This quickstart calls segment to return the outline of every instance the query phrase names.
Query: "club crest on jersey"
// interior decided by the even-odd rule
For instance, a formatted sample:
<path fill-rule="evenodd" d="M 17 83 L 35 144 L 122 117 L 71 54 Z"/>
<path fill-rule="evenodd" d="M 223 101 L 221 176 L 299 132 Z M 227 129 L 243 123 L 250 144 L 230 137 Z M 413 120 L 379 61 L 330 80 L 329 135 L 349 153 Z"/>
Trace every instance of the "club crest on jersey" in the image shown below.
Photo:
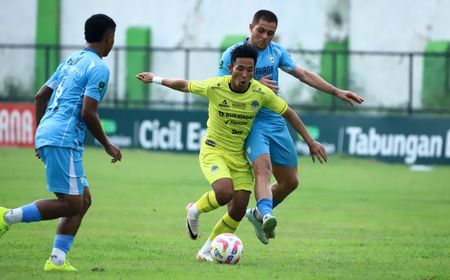
<path fill-rule="evenodd" d="M 273 55 L 271 54 L 270 53 L 268 57 L 269 59 L 272 64 L 273 64 L 275 60 Z"/>
<path fill-rule="evenodd" d="M 252 110 L 254 111 L 258 110 L 260 105 L 258 101 L 256 101 L 256 100 L 252 102 L 251 105 Z"/>

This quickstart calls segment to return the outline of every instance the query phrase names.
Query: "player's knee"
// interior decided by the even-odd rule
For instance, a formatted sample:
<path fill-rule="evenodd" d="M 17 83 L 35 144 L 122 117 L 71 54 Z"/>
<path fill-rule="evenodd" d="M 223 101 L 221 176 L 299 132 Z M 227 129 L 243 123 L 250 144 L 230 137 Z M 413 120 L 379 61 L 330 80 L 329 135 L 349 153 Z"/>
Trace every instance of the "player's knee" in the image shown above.
<path fill-rule="evenodd" d="M 78 215 L 81 213 L 83 206 L 83 199 L 81 196 L 71 197 L 67 197 L 67 196 L 59 199 L 63 204 L 61 205 L 63 210 L 62 216 L 65 217 L 69 217 Z"/>
<path fill-rule="evenodd" d="M 244 207 L 238 206 L 240 207 L 236 207 L 233 212 L 234 216 L 233 214 L 233 219 L 235 219 L 237 221 L 241 221 L 244 216 L 245 216 L 246 212 L 246 207 Z"/>
<path fill-rule="evenodd" d="M 68 203 L 67 206 L 66 211 L 66 215 L 67 217 L 76 216 L 80 214 L 82 210 L 82 203 Z"/>
<path fill-rule="evenodd" d="M 262 167 L 254 170 L 255 176 L 258 180 L 260 180 L 269 181 L 272 175 L 272 170 L 271 172 L 270 168 Z"/>
<path fill-rule="evenodd" d="M 293 177 L 289 178 L 282 184 L 284 189 L 290 192 L 291 192 L 298 188 L 299 185 L 299 181 L 297 177 Z"/>
<path fill-rule="evenodd" d="M 267 178 L 268 181 L 272 175 L 272 170 L 270 161 L 268 157 L 263 155 L 256 159 L 253 163 L 253 169 L 255 177 L 259 177 L 259 178 L 263 179 Z"/>
<path fill-rule="evenodd" d="M 217 202 L 222 206 L 228 204 L 233 198 L 234 194 L 234 190 L 233 189 L 227 190 L 229 189 L 222 189 L 224 190 L 216 191 L 216 194 L 215 192 Z"/>
<path fill-rule="evenodd" d="M 83 212 L 87 211 L 91 205 L 92 204 L 92 200 L 91 197 L 86 197 L 88 198 L 83 198 Z"/>
<path fill-rule="evenodd" d="M 243 208 L 239 207 L 229 207 L 228 212 L 229 216 L 235 220 L 236 221 L 240 222 L 243 218 L 245 215 L 246 207 Z"/>

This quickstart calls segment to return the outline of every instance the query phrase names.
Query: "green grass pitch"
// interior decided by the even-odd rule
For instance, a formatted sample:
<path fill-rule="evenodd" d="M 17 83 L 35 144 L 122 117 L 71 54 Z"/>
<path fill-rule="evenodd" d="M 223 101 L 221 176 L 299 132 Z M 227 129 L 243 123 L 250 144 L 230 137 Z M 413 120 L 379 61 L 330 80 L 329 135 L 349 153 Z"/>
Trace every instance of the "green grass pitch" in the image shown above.
<path fill-rule="evenodd" d="M 101 149 L 87 148 L 84 158 L 84 166 L 91 188 L 93 204 L 82 225 L 68 258 L 80 272 L 74 274 L 44 273 L 42 268 L 51 251 L 57 221 L 14 225 L 0 240 L 0 279 L 247 279 L 450 279 L 450 166 L 434 167 L 432 172 L 411 172 L 408 166 L 336 156 L 331 157 L 326 165 L 314 164 L 306 157 L 301 157 L 299 170 L 301 185 L 274 213 L 278 218 L 277 237 L 266 247 L 257 240 L 250 224 L 244 219 L 236 233 L 244 242 L 244 254 L 239 264 L 234 266 L 195 262 L 195 255 L 219 217 L 224 213 L 225 207 L 201 216 L 200 225 L 201 238 L 197 241 L 188 240 L 184 226 L 186 204 L 197 199 L 202 193 L 210 189 L 199 168 L 197 155 L 148 152 L 136 150 L 123 150 L 123 162 L 110 165 L 108 157 Z M 44 164 L 35 158 L 33 149 L 2 149 L 0 153 L 0 205 L 11 208 L 20 206 L 41 198 L 54 197 L 45 190 Z"/>

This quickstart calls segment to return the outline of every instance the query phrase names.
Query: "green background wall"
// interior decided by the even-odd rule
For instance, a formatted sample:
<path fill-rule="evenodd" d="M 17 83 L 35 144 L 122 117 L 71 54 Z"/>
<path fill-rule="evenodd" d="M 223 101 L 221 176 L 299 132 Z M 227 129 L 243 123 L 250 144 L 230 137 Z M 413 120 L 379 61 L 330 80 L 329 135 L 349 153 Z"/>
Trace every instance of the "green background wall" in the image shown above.
<path fill-rule="evenodd" d="M 51 45 L 56 47 L 50 49 L 38 48 L 36 52 L 35 87 L 36 92 L 41 87 L 55 70 L 60 62 L 59 54 L 60 34 L 60 0 L 39 0 L 37 3 L 37 16 L 36 45 Z"/>

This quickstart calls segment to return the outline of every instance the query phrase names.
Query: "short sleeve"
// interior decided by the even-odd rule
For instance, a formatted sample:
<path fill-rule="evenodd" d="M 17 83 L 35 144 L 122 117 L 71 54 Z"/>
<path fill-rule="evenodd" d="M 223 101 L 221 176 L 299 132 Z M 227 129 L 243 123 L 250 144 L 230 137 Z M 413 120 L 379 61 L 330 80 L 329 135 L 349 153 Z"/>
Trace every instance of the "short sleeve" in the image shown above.
<path fill-rule="evenodd" d="M 280 56 L 279 68 L 288 73 L 292 72 L 296 67 L 297 65 L 293 60 L 291 56 L 287 50 L 283 47 L 278 45 L 281 55 Z"/>
<path fill-rule="evenodd" d="M 188 91 L 191 93 L 196 94 L 202 96 L 207 96 L 207 90 L 208 86 L 206 82 L 197 81 L 191 80 L 188 84 Z"/>
<path fill-rule="evenodd" d="M 45 84 L 48 87 L 54 90 L 56 88 L 59 76 L 60 76 L 60 71 L 63 65 L 63 63 L 61 63 L 57 68 L 56 70 L 50 78 Z"/>
<path fill-rule="evenodd" d="M 90 97 L 94 99 L 99 102 L 101 101 L 106 93 L 109 77 L 109 71 L 108 67 L 104 64 L 98 64 L 100 65 L 93 66 L 89 72 L 88 70 L 87 85 L 86 83 L 85 95 Z"/>
<path fill-rule="evenodd" d="M 273 91 L 266 87 L 265 86 L 263 101 L 263 102 L 262 106 L 267 108 L 281 115 L 285 113 L 288 108 L 288 106 L 286 102 L 280 97 L 276 95 Z"/>
<path fill-rule="evenodd" d="M 223 76 L 230 75 L 229 69 L 228 68 L 231 63 L 231 51 L 234 47 L 235 46 L 228 48 L 222 55 L 219 65 L 218 71 L 217 72 L 217 76 L 221 77 Z"/>

